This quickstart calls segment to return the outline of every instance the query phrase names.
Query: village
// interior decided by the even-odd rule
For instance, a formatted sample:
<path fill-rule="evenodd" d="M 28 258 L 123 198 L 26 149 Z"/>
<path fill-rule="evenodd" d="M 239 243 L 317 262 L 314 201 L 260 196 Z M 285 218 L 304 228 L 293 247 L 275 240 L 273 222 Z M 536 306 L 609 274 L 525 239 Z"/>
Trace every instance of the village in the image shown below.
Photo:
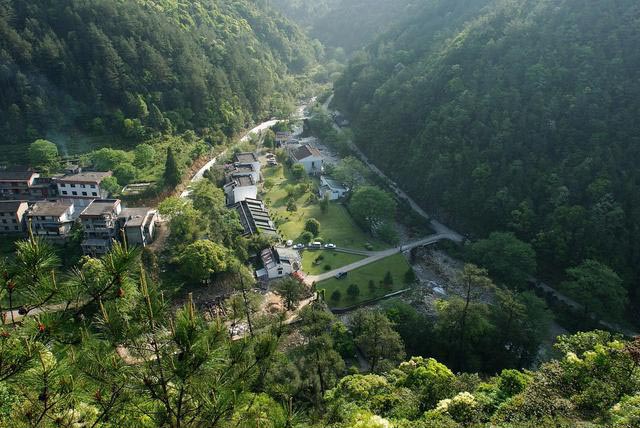
<path fill-rule="evenodd" d="M 253 151 L 236 151 L 217 163 L 214 159 L 193 175 L 192 184 L 203 178 L 211 168 L 222 169 L 223 181 L 222 187 L 228 209 L 236 212 L 243 229 L 242 236 L 261 235 L 272 244 L 253 255 L 254 276 L 260 290 L 273 300 L 269 284 L 282 278 L 293 277 L 325 300 L 333 311 L 340 313 L 410 291 L 416 278 L 408 259 L 409 253 L 449 237 L 443 235 L 409 236 L 400 228 L 402 239 L 391 243 L 364 231 L 352 217 L 345 202 L 353 190 L 330 174 L 342 160 L 315 136 L 302 137 L 303 127 L 299 120 L 289 131 L 276 131 L 273 148 L 262 145 L 266 131 L 277 122 L 271 121 L 254 128 L 248 135 L 254 142 Z M 0 170 L 0 233 L 14 238 L 31 234 L 58 244 L 66 243 L 73 236 L 81 235 L 80 248 L 83 255 L 98 257 L 104 255 L 119 241 L 131 246 L 145 247 L 153 243 L 159 233 L 169 233 L 167 219 L 161 216 L 157 207 L 128 206 L 105 189 L 104 180 L 112 176 L 112 171 L 97 171 L 70 164 L 65 166 L 63 173 L 47 176 L 30 169 Z M 431 281 L 436 294 L 445 292 L 437 282 Z M 345 122 L 341 115 L 334 115 L 335 124 Z M 190 192 L 187 188 L 181 196 L 188 199 Z"/>

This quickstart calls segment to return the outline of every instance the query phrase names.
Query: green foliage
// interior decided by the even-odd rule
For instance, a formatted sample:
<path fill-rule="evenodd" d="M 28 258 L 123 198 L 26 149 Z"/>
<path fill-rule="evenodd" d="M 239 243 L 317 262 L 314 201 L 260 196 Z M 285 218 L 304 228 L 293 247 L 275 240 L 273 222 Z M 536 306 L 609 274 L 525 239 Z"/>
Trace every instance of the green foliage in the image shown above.
<path fill-rule="evenodd" d="M 287 310 L 291 310 L 295 309 L 298 303 L 305 295 L 307 290 L 304 283 L 294 278 L 289 277 L 278 280 L 273 286 L 274 292 L 281 296 L 284 301 Z"/>
<path fill-rule="evenodd" d="M 307 231 L 311 233 L 314 237 L 318 236 L 320 233 L 320 222 L 314 218 L 310 218 L 305 221 L 305 231 Z"/>
<path fill-rule="evenodd" d="M 347 294 L 351 300 L 355 300 L 360 294 L 360 289 L 358 285 L 356 284 L 350 284 L 347 289 Z"/>
<path fill-rule="evenodd" d="M 404 358 L 404 346 L 400 337 L 397 332 L 393 329 L 393 325 L 389 319 L 380 311 L 371 311 L 360 309 L 353 314 L 350 320 L 355 342 L 366 356 L 372 372 L 383 371 L 389 368 L 389 364 L 395 364 Z"/>
<path fill-rule="evenodd" d="M 122 188 L 118 182 L 117 178 L 113 176 L 109 176 L 111 177 L 106 177 L 101 183 L 101 187 L 109 193 L 112 194 L 120 193 L 119 192 Z"/>
<path fill-rule="evenodd" d="M 356 221 L 366 230 L 372 233 L 376 231 L 384 224 L 394 218 L 396 205 L 391 195 L 384 191 L 376 187 L 370 186 L 364 186 L 355 191 L 351 199 L 349 206 L 350 211 Z"/>
<path fill-rule="evenodd" d="M 156 152 L 154 148 L 149 144 L 144 143 L 137 145 L 134 151 L 134 165 L 139 168 L 142 168 L 149 165 L 149 164 L 153 163 Z"/>
<path fill-rule="evenodd" d="M 182 173 L 171 147 L 167 147 L 167 152 L 164 171 L 163 176 L 165 184 L 170 187 L 173 188 L 179 184 L 181 180 Z"/>
<path fill-rule="evenodd" d="M 334 103 L 353 123 L 355 143 L 378 166 L 424 207 L 452 220 L 461 230 L 476 236 L 487 236 L 494 231 L 509 231 L 536 249 L 538 269 L 560 282 L 563 271 L 588 259 L 598 260 L 618 272 L 630 291 L 635 315 L 640 313 L 637 280 L 640 273 L 639 204 L 638 153 L 628 148 L 628 141 L 640 133 L 636 119 L 639 96 L 623 106 L 614 101 L 627 94 L 639 94 L 638 61 L 633 48 L 640 40 L 640 33 L 632 30 L 625 17 L 638 13 L 636 1 L 626 0 L 617 1 L 615 12 L 603 3 L 589 4 L 576 0 L 556 2 L 441 0 L 415 3 L 410 17 L 399 21 L 362 51 L 353 55 L 348 67 L 336 83 Z M 582 70 L 580 78 L 569 70 Z"/>
<path fill-rule="evenodd" d="M 136 179 L 138 172 L 136 167 L 129 163 L 121 163 L 114 168 L 113 173 L 118 183 L 121 183 L 122 185 L 126 185 L 130 183 Z"/>
<path fill-rule="evenodd" d="M 59 163 L 58 156 L 58 149 L 56 145 L 48 140 L 38 139 L 29 145 L 28 154 L 29 162 L 31 166 L 40 171 L 49 172 L 56 169 Z"/>
<path fill-rule="evenodd" d="M 180 268 L 183 275 L 195 281 L 203 282 L 209 279 L 214 275 L 226 271 L 229 267 L 229 260 L 230 256 L 228 250 L 220 245 L 208 240 L 200 240 L 188 245 L 184 250 L 179 257 Z"/>
<path fill-rule="evenodd" d="M 575 299 L 583 305 L 585 314 L 595 313 L 602 317 L 609 318 L 616 318 L 621 317 L 628 302 L 627 294 L 618 275 L 608 267 L 594 260 L 586 260 L 578 266 L 567 269 L 567 275 L 569 280 L 561 285 L 561 289 L 569 296 Z"/>
<path fill-rule="evenodd" d="M 520 240 L 512 233 L 492 232 L 487 239 L 481 240 L 476 242 L 471 245 L 471 256 L 475 263 L 488 269 L 491 276 L 499 282 L 507 286 L 512 287 L 523 288 L 528 278 L 535 274 L 536 270 L 536 255 L 531 245 Z"/>
<path fill-rule="evenodd" d="M 20 0 L 3 3 L 0 19 L 3 37 L 1 46 L 6 73 L 1 84 L 3 96 L 0 101 L 0 145 L 26 143 L 50 132 L 69 133 L 76 130 L 114 134 L 137 141 L 156 133 L 198 129 L 211 140 L 235 134 L 252 120 L 265 117 L 271 109 L 287 114 L 298 84 L 290 74 L 304 72 L 322 52 L 322 48 L 307 38 L 297 27 L 269 9 L 261 2 L 200 0 L 184 3 L 155 0 L 117 3 L 107 0 L 47 2 L 36 5 Z"/>
<path fill-rule="evenodd" d="M 296 163 L 291 167 L 291 171 L 294 177 L 295 178 L 299 180 L 304 178 L 306 176 L 306 172 L 304 167 L 302 164 Z"/>

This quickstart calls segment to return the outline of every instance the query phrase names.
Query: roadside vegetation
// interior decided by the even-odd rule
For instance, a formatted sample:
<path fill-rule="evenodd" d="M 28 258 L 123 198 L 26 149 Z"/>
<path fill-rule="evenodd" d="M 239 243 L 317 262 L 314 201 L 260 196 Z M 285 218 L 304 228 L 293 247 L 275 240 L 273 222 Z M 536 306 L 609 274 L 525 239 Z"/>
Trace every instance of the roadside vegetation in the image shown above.
<path fill-rule="evenodd" d="M 343 308 L 353 306 L 410 287 L 416 278 L 411 276 L 408 282 L 407 272 L 412 269 L 403 255 L 397 254 L 349 272 L 346 276 L 340 279 L 332 278 L 315 284 L 318 290 L 324 290 L 326 300 L 331 308 Z"/>

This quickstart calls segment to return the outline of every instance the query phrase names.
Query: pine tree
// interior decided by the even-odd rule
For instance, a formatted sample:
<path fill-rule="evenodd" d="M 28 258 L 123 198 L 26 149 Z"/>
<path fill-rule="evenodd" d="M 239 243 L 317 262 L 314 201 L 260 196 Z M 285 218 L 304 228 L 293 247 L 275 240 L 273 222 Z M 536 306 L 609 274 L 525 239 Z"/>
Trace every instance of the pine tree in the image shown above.
<path fill-rule="evenodd" d="M 179 184 L 181 177 L 181 173 L 179 169 L 177 161 L 171 147 L 168 147 L 167 152 L 167 156 L 165 165 L 165 169 L 163 177 L 166 185 L 171 187 L 175 187 Z"/>

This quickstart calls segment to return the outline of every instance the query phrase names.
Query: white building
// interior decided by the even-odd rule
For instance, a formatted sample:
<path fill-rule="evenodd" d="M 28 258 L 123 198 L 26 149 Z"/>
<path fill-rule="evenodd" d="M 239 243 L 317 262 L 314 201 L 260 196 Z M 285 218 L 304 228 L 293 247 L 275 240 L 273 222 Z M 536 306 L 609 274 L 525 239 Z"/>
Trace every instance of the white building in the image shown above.
<path fill-rule="evenodd" d="M 227 205 L 232 205 L 247 199 L 257 199 L 258 189 L 256 183 L 251 176 L 240 176 L 231 178 L 230 181 L 223 188 L 226 198 Z"/>
<path fill-rule="evenodd" d="M 31 225 L 31 230 L 34 235 L 54 239 L 65 239 L 68 235 L 76 218 L 77 218 L 73 202 L 63 201 L 49 202 L 48 200 L 35 203 L 27 213 L 27 220 Z"/>
<path fill-rule="evenodd" d="M 313 175 L 322 173 L 324 169 L 324 158 L 317 148 L 307 145 L 303 145 L 296 148 L 292 148 L 289 153 L 291 158 L 294 163 L 298 163 L 302 165 L 307 173 Z"/>
<path fill-rule="evenodd" d="M 299 253 L 295 249 L 280 247 L 271 247 L 261 251 L 261 257 L 263 264 L 263 269 L 256 272 L 258 277 L 267 277 L 271 279 L 281 278 L 292 274 L 300 270 L 302 265 Z"/>
<path fill-rule="evenodd" d="M 128 246 L 139 246 L 144 247 L 148 245 L 154 240 L 156 223 L 158 220 L 158 211 L 150 208 L 124 208 L 120 216 L 120 220 L 124 223 L 123 227 L 125 231 Z"/>
<path fill-rule="evenodd" d="M 348 190 L 345 186 L 338 182 L 325 176 L 321 176 L 320 181 L 321 181 L 319 189 L 319 197 L 323 199 L 325 195 L 328 195 L 329 200 L 336 200 L 345 196 Z"/>
<path fill-rule="evenodd" d="M 112 172 L 107 172 L 81 172 L 74 174 L 65 175 L 56 179 L 58 190 L 58 194 L 61 199 L 69 199 L 78 205 L 83 207 L 89 205 L 93 199 L 107 199 L 110 193 L 101 187 L 102 181 L 106 178 L 112 176 Z"/>

